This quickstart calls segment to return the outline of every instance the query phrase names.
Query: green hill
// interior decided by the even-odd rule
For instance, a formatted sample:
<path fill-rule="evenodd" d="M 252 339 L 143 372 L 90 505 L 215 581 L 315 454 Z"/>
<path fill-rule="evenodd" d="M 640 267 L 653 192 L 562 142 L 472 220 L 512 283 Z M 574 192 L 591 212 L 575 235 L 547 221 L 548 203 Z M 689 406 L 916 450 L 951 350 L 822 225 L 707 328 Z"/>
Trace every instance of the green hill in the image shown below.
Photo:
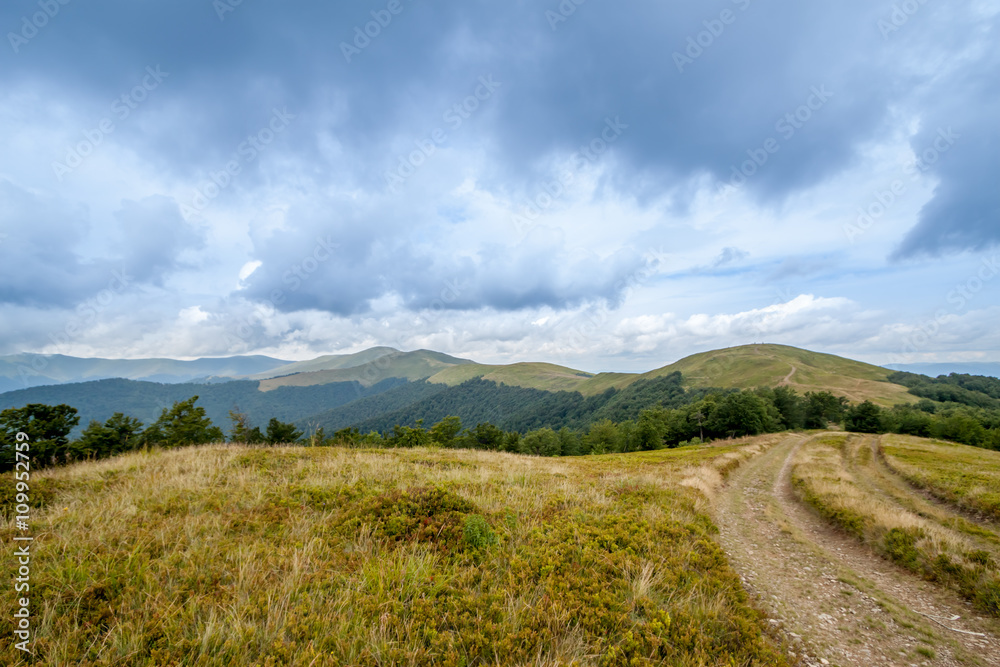
<path fill-rule="evenodd" d="M 309 360 L 285 364 L 245 378 L 252 380 L 263 380 L 300 373 L 323 371 L 358 367 L 376 360 L 382 357 L 400 353 L 400 351 L 390 347 L 373 347 L 357 353 L 337 355 L 325 355 Z"/>
<path fill-rule="evenodd" d="M 686 387 L 748 388 L 785 385 L 801 393 L 809 391 L 829 391 L 837 395 L 843 395 L 853 402 L 868 400 L 883 406 L 916 401 L 916 397 L 908 393 L 907 388 L 891 382 L 888 378 L 894 372 L 884 368 L 828 354 L 814 352 L 784 345 L 762 344 L 735 347 L 695 354 L 669 365 L 640 376 L 646 378 L 658 377 L 678 371 L 683 374 Z"/>
<path fill-rule="evenodd" d="M 441 353 L 425 350 L 406 352 L 394 350 L 386 354 L 380 354 L 374 359 L 356 366 L 300 373 L 260 381 L 260 391 L 269 391 L 282 386 L 309 386 L 340 382 L 358 382 L 365 387 L 369 387 L 389 378 L 400 378 L 411 380 L 425 379 L 451 367 L 474 363 L 468 360 L 461 359 Z"/>

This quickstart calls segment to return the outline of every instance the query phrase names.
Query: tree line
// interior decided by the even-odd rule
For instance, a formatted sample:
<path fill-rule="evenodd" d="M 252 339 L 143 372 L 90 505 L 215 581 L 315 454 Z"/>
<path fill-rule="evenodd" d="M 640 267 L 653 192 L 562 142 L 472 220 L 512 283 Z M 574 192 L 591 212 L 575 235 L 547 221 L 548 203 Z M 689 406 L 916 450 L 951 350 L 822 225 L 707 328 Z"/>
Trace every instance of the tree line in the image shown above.
<path fill-rule="evenodd" d="M 291 444 L 394 448 L 428 446 L 513 452 L 541 456 L 566 456 L 656 450 L 725 439 L 791 430 L 839 427 L 859 433 L 899 433 L 950 440 L 964 444 L 1000 450 L 1000 409 L 926 400 L 885 409 L 867 400 L 853 405 L 845 398 L 824 390 L 801 395 L 787 386 L 749 390 L 714 390 L 678 407 L 657 406 L 638 410 L 634 419 L 598 419 L 581 428 L 543 426 L 524 431 L 506 430 L 486 420 L 466 429 L 458 416 L 448 415 L 426 428 L 423 421 L 365 433 L 352 426 L 327 435 L 321 427 L 306 435 L 300 428 L 272 417 L 264 429 L 251 423 L 251 419 L 236 406 L 229 414 L 231 424 L 228 441 L 262 445 Z M 163 409 L 159 418 L 149 425 L 118 412 L 104 422 L 92 421 L 74 441 L 68 436 L 80 421 L 75 409 L 67 405 L 33 404 L 0 412 L 0 443 L 5 471 L 12 467 L 14 440 L 18 431 L 29 434 L 36 462 L 46 465 L 107 457 L 145 447 L 174 447 L 227 440 L 221 428 L 214 426 L 195 396 Z"/>
<path fill-rule="evenodd" d="M 68 405 L 29 404 L 21 408 L 12 408 L 0 412 L 0 450 L 3 454 L 0 470 L 9 470 L 14 466 L 12 453 L 17 433 L 22 432 L 29 436 L 34 461 L 37 466 L 55 465 L 74 461 L 104 458 L 146 447 L 173 447 L 223 441 L 226 437 L 221 428 L 214 425 L 203 407 L 197 405 L 198 395 L 175 403 L 169 408 L 163 408 L 158 419 L 146 426 L 139 420 L 119 412 L 103 422 L 92 420 L 77 439 L 70 439 L 70 434 L 79 423 L 78 410 Z M 297 443 L 304 434 L 294 426 L 272 418 L 263 433 L 259 427 L 250 428 L 248 416 L 236 408 L 229 413 L 234 426 L 229 434 L 232 441 L 258 444 Z"/>

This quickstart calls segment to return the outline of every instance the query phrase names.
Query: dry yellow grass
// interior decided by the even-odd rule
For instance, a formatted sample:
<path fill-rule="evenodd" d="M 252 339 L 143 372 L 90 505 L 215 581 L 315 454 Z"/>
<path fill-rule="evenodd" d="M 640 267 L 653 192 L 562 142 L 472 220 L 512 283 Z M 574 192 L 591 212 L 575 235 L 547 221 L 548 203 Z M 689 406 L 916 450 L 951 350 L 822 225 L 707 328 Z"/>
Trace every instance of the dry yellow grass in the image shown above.
<path fill-rule="evenodd" d="M 920 516 L 880 494 L 873 493 L 863 487 L 849 470 L 845 459 L 850 449 L 849 442 L 863 436 L 842 434 L 817 435 L 802 445 L 795 457 L 791 473 L 792 483 L 804 500 L 825 516 L 893 561 L 928 578 L 950 584 L 992 613 L 1000 616 L 1000 575 L 990 555 L 979 549 L 964 535 L 931 519 Z"/>
<path fill-rule="evenodd" d="M 994 522 L 1000 521 L 1000 452 L 948 442 L 897 435 L 883 436 L 880 451 L 887 465 L 895 472 L 917 487 L 925 489 L 937 497 L 970 512 L 978 513 Z"/>
<path fill-rule="evenodd" d="M 50 493 L 33 518 L 32 603 L 40 662 L 53 665 L 284 664 L 309 665 L 780 665 L 786 663 L 711 536 L 714 528 L 702 509 L 718 478 L 766 441 L 628 455 L 554 459 L 472 451 L 311 448 L 254 449 L 228 445 L 146 452 L 34 474 L 32 483 Z M 10 644 L 0 648 L 0 663 L 23 664 Z M 10 581 L 14 566 L 9 558 L 0 563 L 0 575 Z M 0 530 L 8 543 L 15 530 L 7 515 Z M 0 596 L 11 609 L 13 592 L 8 586 Z M 11 637 L 9 614 L 0 632 Z"/>

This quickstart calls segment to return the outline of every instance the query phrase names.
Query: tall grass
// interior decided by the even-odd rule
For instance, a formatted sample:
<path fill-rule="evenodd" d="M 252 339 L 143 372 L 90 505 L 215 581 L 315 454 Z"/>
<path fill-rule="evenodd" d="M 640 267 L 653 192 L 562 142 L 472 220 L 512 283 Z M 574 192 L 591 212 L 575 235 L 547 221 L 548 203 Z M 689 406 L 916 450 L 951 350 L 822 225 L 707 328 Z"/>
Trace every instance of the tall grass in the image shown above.
<path fill-rule="evenodd" d="M 737 446 L 570 459 L 548 459 L 474 451 L 311 448 L 258 449 L 216 445 L 170 451 L 142 452 L 35 474 L 37 483 L 49 490 L 35 511 L 31 593 L 38 661 L 58 665 L 453 665 L 786 665 L 715 541 L 703 494 L 680 483 L 729 466 L 745 453 Z M 9 642 L 0 647 L 0 663 L 25 664 Z M 14 565 L 9 557 L 0 562 L 0 576 L 11 581 Z M 15 531 L 5 510 L 1 536 L 8 543 Z M 12 585 L 0 592 L 5 608 L 14 608 Z M 11 637 L 10 615 L 0 619 L 0 635 Z"/>
<path fill-rule="evenodd" d="M 940 499 L 953 504 L 967 511 L 978 513 L 993 521 L 1000 521 L 1000 452 L 942 441 L 930 441 L 912 437 L 891 435 L 883 438 L 880 451 L 887 466 L 913 485 L 926 490 Z"/>
<path fill-rule="evenodd" d="M 871 493 L 858 484 L 845 462 L 848 451 L 848 438 L 855 439 L 861 436 L 838 434 L 817 436 L 802 445 L 793 462 L 791 477 L 793 485 L 802 498 L 824 516 L 895 563 L 927 578 L 951 586 L 991 615 L 1000 616 L 1000 570 L 989 553 L 978 549 L 961 534 L 927 518 L 919 516 L 881 496 Z"/>

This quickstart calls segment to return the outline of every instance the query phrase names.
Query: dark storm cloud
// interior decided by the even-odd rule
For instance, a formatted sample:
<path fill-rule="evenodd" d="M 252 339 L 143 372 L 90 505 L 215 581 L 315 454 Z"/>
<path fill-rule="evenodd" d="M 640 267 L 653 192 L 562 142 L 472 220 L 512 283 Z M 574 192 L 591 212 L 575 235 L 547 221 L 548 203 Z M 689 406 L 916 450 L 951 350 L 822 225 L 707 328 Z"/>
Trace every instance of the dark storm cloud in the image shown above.
<path fill-rule="evenodd" d="M 1000 119 L 1000 52 L 991 47 L 983 53 L 966 55 L 950 65 L 956 70 L 949 78 L 947 94 L 928 99 L 922 129 L 911 141 L 915 161 L 906 167 L 911 174 L 928 173 L 940 180 L 933 197 L 921 210 L 918 223 L 903 240 L 894 256 L 939 255 L 960 250 L 982 250 L 1000 243 Z M 1000 20 L 980 27 L 995 34 L 1000 30 Z"/>
<path fill-rule="evenodd" d="M 470 310 L 486 307 L 509 310 L 546 306 L 561 308 L 596 299 L 617 305 L 631 277 L 642 269 L 645 261 L 635 253 L 621 251 L 605 259 L 593 253 L 571 254 L 562 245 L 561 236 L 537 230 L 515 247 L 485 242 L 479 249 L 456 251 L 440 247 L 435 240 L 416 244 L 409 227 L 420 227 L 426 214 L 418 206 L 411 210 L 399 203 L 362 210 L 342 199 L 311 209 L 295 208 L 289 213 L 296 223 L 254 237 L 260 266 L 248 277 L 237 295 L 270 303 L 280 311 L 315 309 L 346 315 L 368 312 L 376 299 L 391 293 L 413 310 L 429 309 Z"/>
<path fill-rule="evenodd" d="M 105 256 L 91 257 L 82 250 L 91 226 L 89 211 L 24 189 L 4 179 L 0 179 L 0 231 L 3 235 L 0 247 L 4 260 L 0 264 L 0 303 L 45 308 L 56 307 L 73 308 L 103 290 L 118 292 L 138 284 L 161 284 L 165 276 L 175 269 L 183 251 L 200 247 L 201 237 L 180 216 L 176 202 L 162 197 L 151 197 L 138 202 L 125 200 L 116 215 L 118 243 Z"/>
<path fill-rule="evenodd" d="M 0 179 L 0 232 L 4 235 L 0 248 L 3 259 L 0 263 L 0 303 L 46 307 L 55 306 L 72 306 L 101 289 L 113 278 L 113 266 L 105 262 L 83 262 L 75 250 L 87 233 L 86 211 L 65 202 L 27 191 L 4 179 Z"/>
<path fill-rule="evenodd" d="M 902 254 L 984 247 L 997 241 L 996 59 L 970 55 L 942 75 L 920 64 L 919 40 L 932 40 L 943 55 L 957 60 L 970 39 L 989 44 L 989 33 L 978 33 L 969 3 L 946 9 L 926 5 L 892 32 L 882 26 L 893 6 L 859 0 L 830 3 L 766 3 L 761 0 L 671 3 L 653 2 L 477 2 L 438 4 L 417 0 L 359 3 L 257 1 L 236 4 L 191 0 L 157 4 L 121 0 L 96 4 L 69 2 L 25 43 L 10 39 L 39 8 L 36 2 L 10 2 L 0 9 L 0 28 L 11 32 L 0 60 L 0 85 L 42 81 L 68 105 L 102 106 L 137 86 L 149 66 L 159 66 L 170 75 L 141 110 L 155 123 L 128 123 L 113 135 L 173 177 L 198 180 L 224 162 L 249 135 L 258 132 L 275 108 L 287 108 L 297 119 L 280 140 L 304 172 L 379 196 L 398 153 L 442 124 L 448 109 L 468 96 L 484 75 L 502 82 L 502 91 L 473 120 L 476 129 L 449 137 L 448 146 L 487 151 L 489 164 L 478 185 L 515 198 L 532 192 L 553 156 L 568 155 L 598 140 L 608 117 L 628 125 L 614 147 L 615 161 L 600 193 L 634 196 L 641 202 L 671 194 L 679 211 L 693 195 L 692 179 L 708 175 L 715 183 L 736 185 L 764 204 L 778 206 L 788 196 L 836 175 L 860 160 L 859 149 L 888 135 L 892 109 L 959 126 L 966 140 L 930 171 L 941 183 L 901 250 Z M 450 279 L 468 285 L 447 307 L 516 309 L 540 305 L 562 307 L 589 299 L 613 299 L 631 261 L 619 257 L 573 260 L 552 246 L 476 246 L 443 258 L 419 241 L 418 227 L 440 224 L 431 214 L 411 216 L 408 230 L 379 206 L 294 218 L 302 233 L 258 237 L 254 257 L 263 263 L 248 280 L 245 295 L 261 299 L 284 287 L 284 309 L 315 308 L 341 313 L 363 312 L 378 297 L 394 292 L 413 308 L 434 301 Z M 177 253 L 195 241 L 168 234 L 169 204 L 148 201 L 124 206 L 119 220 L 157 220 L 149 239 L 131 239 L 137 266 L 147 266 L 150 280 L 175 266 Z M 337 165 L 320 155 L 318 136 L 331 135 L 344 150 Z M 101 272 L 70 257 L 67 271 L 93 284 Z M 237 188 L 261 186 L 260 160 L 247 165 Z M 36 298 L 47 289 L 22 283 L 8 289 L 20 299 Z M 959 98 L 965 112 L 944 109 L 940 99 Z M 316 261 L 314 273 L 301 277 L 293 269 Z"/>
<path fill-rule="evenodd" d="M 18 55 L 4 54 L 12 66 L 5 78 L 40 77 L 60 79 L 72 93 L 113 96 L 132 87 L 148 65 L 160 65 L 172 75 L 163 96 L 183 103 L 182 114 L 146 139 L 154 150 L 180 167 L 227 154 L 275 103 L 308 112 L 312 130 L 329 129 L 370 162 L 385 160 L 378 152 L 398 136 L 415 137 L 467 91 L 480 75 L 492 73 L 508 86 L 487 136 L 508 179 L 554 151 L 572 151 L 600 131 L 606 115 L 619 115 L 631 128 L 620 148 L 629 168 L 620 176 L 623 187 L 635 172 L 649 172 L 679 181 L 702 169 L 723 180 L 770 136 L 782 142 L 781 151 L 751 181 L 753 189 L 777 195 L 814 182 L 844 166 L 857 142 L 870 138 L 883 119 L 895 71 L 869 65 L 884 49 L 870 2 L 768 5 L 750 0 L 665 6 L 649 0 L 628 5 L 588 2 L 554 30 L 545 14 L 559 3 L 473 3 L 453 8 L 402 0 L 403 11 L 348 64 L 342 50 L 382 4 L 244 3 L 220 20 L 211 4 L 200 0 L 149 5 L 126 2 L 67 6 Z M 778 129 L 779 120 L 808 102 L 814 88 L 824 87 L 833 93 L 802 127 L 795 121 Z M 722 29 L 691 63 L 679 69 L 674 54 L 697 53 L 688 42 Z M 10 26 L 32 5 L 17 2 L 0 16 Z M 311 132 L 299 133 L 300 148 L 307 153 Z M 735 18 L 728 26 L 718 18 L 724 10 Z M 335 102 L 342 106 L 332 118 L 324 113 Z"/>
<path fill-rule="evenodd" d="M 115 213 L 123 240 L 120 250 L 126 267 L 136 280 L 162 285 L 163 278 L 180 266 L 181 256 L 185 251 L 198 249 L 203 246 L 202 236 L 183 219 L 177 203 L 172 199 L 160 196 L 151 196 L 137 202 L 128 200 L 122 201 L 122 208 Z"/>

